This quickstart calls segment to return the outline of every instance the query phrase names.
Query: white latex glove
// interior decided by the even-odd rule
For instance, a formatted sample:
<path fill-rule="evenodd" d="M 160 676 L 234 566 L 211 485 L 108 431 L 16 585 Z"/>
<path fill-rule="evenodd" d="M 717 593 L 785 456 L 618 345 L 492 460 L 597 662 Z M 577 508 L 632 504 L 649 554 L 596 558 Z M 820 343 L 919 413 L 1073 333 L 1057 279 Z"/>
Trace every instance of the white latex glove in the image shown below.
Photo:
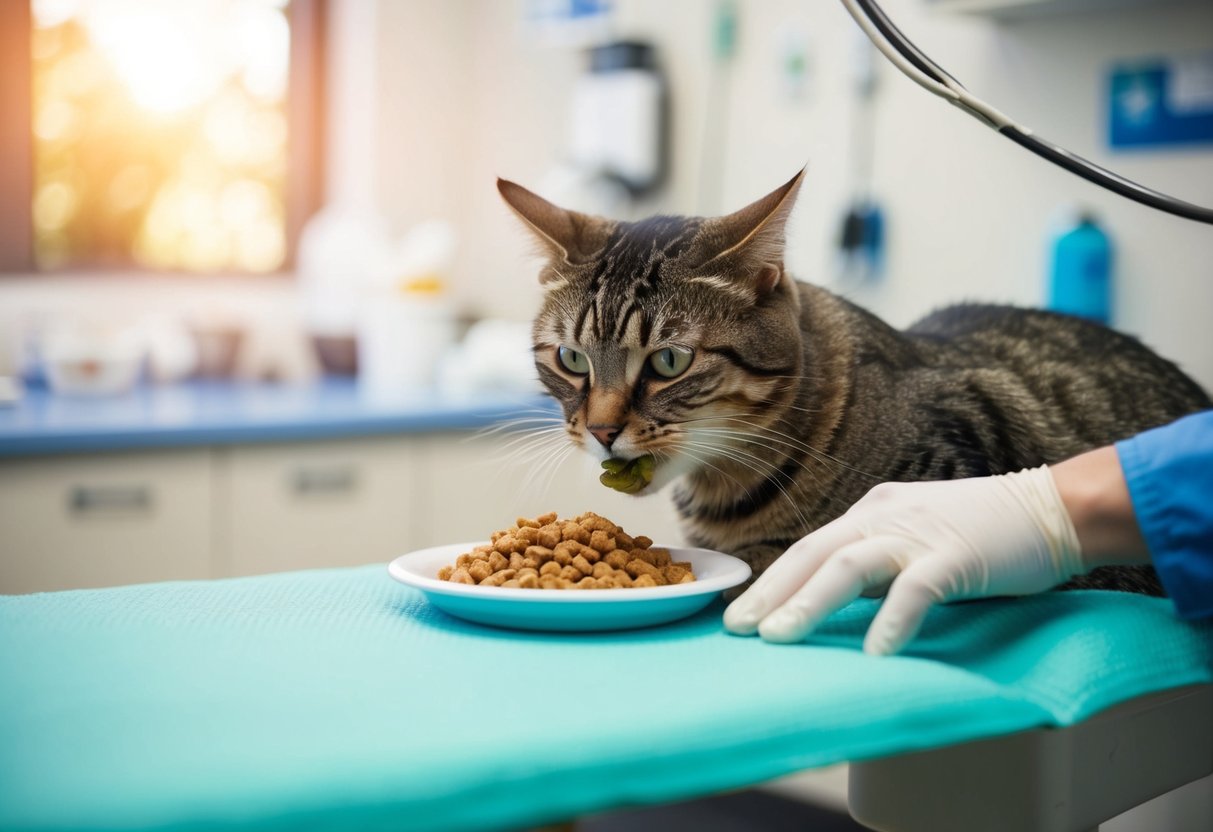
<path fill-rule="evenodd" d="M 1004 475 L 960 480 L 879 484 L 840 517 L 797 542 L 724 611 L 726 629 L 740 635 L 760 634 L 767 642 L 800 642 L 831 614 L 866 592 L 888 588 L 887 596 L 866 634 L 864 652 L 878 655 L 896 653 L 915 636 L 932 604 L 979 597 L 1027 595 L 1047 590 L 1085 571 L 1077 535 L 1047 466 Z"/>

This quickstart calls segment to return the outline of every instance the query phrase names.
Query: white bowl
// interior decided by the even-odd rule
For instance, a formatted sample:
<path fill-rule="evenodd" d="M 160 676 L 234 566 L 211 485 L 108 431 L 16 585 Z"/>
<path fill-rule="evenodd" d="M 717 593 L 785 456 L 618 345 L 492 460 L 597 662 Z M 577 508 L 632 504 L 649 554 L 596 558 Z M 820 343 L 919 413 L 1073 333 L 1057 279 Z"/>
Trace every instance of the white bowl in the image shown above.
<path fill-rule="evenodd" d="M 723 590 L 739 585 L 749 578 L 752 570 L 744 561 L 726 554 L 704 549 L 668 547 L 673 561 L 689 561 L 697 578 L 694 582 L 668 586 L 606 590 L 555 590 L 521 589 L 461 584 L 437 579 L 438 569 L 454 562 L 458 555 L 470 551 L 484 542 L 452 544 L 417 551 L 399 557 L 388 565 L 391 577 L 422 592 L 432 605 L 451 615 L 479 623 L 518 629 L 569 632 L 636 628 L 674 621 L 696 613 L 716 599 Z"/>

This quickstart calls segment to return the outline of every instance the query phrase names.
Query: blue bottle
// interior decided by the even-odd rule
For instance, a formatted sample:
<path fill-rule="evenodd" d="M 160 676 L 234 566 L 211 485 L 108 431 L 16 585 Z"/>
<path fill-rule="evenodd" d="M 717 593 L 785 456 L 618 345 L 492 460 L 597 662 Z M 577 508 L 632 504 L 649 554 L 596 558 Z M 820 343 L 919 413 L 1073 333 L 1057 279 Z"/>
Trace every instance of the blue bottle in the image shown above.
<path fill-rule="evenodd" d="M 1076 225 L 1061 233 L 1055 240 L 1052 253 L 1048 295 L 1048 309 L 1078 316 L 1108 325 L 1112 322 L 1112 281 L 1113 251 L 1110 239 L 1091 214 L 1082 214 Z"/>

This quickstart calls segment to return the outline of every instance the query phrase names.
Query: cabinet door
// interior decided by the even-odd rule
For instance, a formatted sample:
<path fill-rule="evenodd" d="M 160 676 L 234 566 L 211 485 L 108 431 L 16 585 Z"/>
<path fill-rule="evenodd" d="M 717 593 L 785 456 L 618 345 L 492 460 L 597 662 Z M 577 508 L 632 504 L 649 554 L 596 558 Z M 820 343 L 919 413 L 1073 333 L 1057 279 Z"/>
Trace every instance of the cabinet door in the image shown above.
<path fill-rule="evenodd" d="M 418 440 L 419 452 L 425 457 L 430 487 L 425 517 L 418 530 L 425 530 L 425 546 L 485 539 L 493 531 L 510 525 L 519 516 L 533 517 L 548 511 L 557 511 L 562 518 L 591 510 L 623 526 L 629 533 L 646 535 L 657 541 L 675 546 L 683 541 L 673 506 L 665 493 L 637 498 L 610 490 L 597 481 L 602 469 L 586 454 L 574 448 L 556 468 L 544 463 L 544 453 L 527 453 L 521 435 L 486 435 L 437 434 Z"/>
<path fill-rule="evenodd" d="M 415 547 L 416 535 L 411 533 L 416 516 L 414 482 L 419 478 L 408 439 L 357 439 L 240 447 L 216 451 L 221 498 L 220 518 L 226 558 L 223 567 L 225 574 L 240 575 L 385 562 Z"/>
<path fill-rule="evenodd" d="M 0 594 L 103 586 L 174 579 L 212 578 L 212 521 L 211 456 L 206 450 L 40 458 L 0 462 Z"/>

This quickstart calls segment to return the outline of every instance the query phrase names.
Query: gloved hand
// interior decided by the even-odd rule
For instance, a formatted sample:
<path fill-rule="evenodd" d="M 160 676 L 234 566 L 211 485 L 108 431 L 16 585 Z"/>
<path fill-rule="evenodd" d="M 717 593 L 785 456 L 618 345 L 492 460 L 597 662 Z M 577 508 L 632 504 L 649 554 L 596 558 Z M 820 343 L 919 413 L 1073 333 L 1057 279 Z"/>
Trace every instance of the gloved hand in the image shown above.
<path fill-rule="evenodd" d="M 1004 475 L 960 480 L 879 484 L 840 517 L 797 542 L 724 611 L 726 629 L 742 636 L 757 632 L 767 641 L 785 643 L 801 641 L 827 617 L 865 592 L 889 590 L 865 637 L 864 652 L 877 655 L 896 653 L 915 636 L 932 604 L 990 596 L 1024 595 L 1045 591 L 1086 570 L 1075 529 L 1046 466 Z"/>

